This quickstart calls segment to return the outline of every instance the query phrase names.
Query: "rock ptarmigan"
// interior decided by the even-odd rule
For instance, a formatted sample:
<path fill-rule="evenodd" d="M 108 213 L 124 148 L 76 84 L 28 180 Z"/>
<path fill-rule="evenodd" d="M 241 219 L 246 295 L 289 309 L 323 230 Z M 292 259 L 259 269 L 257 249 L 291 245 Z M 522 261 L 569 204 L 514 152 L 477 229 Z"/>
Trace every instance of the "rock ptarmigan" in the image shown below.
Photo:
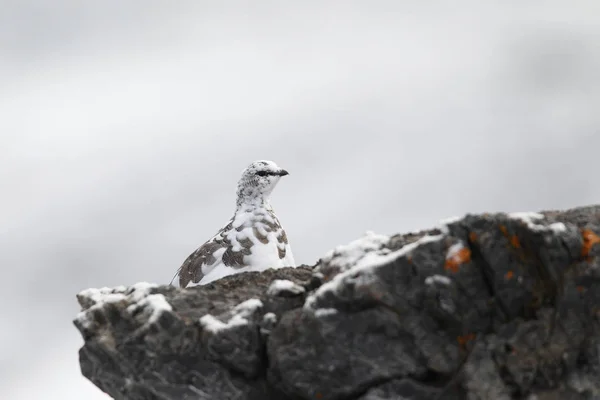
<path fill-rule="evenodd" d="M 252 163 L 243 171 L 237 187 L 237 199 L 235 212 L 228 224 L 187 258 L 177 272 L 171 283 L 182 288 L 199 285 L 203 285 L 228 275 L 249 271 L 261 271 L 269 268 L 296 267 L 287 236 L 273 210 L 270 203 L 270 195 L 282 176 L 288 175 L 287 171 L 279 167 L 272 161 L 260 160 Z"/>

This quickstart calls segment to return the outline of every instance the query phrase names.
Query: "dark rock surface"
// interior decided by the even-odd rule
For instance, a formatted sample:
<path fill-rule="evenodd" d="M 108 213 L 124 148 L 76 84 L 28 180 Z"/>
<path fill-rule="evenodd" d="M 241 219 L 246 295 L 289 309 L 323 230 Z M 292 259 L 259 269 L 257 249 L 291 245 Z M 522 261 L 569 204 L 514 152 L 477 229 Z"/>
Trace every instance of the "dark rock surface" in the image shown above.
<path fill-rule="evenodd" d="M 74 321 L 86 342 L 79 354 L 82 374 L 115 399 L 358 399 L 362 400 L 409 399 L 600 399 L 600 205 L 538 214 L 498 214 L 468 215 L 430 231 L 390 237 L 372 234 L 330 252 L 315 266 L 234 275 L 205 286 L 186 289 L 142 284 L 130 288 L 88 289 L 77 296 L 83 310 Z"/>

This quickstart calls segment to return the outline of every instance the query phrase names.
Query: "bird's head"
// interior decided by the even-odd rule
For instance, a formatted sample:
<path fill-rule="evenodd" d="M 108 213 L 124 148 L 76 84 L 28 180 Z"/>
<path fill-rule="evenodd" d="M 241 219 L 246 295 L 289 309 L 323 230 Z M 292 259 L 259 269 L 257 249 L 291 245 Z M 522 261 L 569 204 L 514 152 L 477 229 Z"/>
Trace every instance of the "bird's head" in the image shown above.
<path fill-rule="evenodd" d="M 238 183 L 237 194 L 237 200 L 238 206 L 245 204 L 251 205 L 254 204 L 261 204 L 268 201 L 270 195 L 282 176 L 288 175 L 287 171 L 281 168 L 271 161 L 265 160 L 260 160 L 254 162 L 244 169 L 241 177 Z"/>

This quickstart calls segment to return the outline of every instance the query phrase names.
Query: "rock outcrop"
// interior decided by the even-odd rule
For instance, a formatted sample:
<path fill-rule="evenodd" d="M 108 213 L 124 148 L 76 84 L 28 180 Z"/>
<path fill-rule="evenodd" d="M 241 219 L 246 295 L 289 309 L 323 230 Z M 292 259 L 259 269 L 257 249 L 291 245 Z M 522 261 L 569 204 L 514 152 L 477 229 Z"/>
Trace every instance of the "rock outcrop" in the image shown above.
<path fill-rule="evenodd" d="M 80 352 L 81 373 L 115 399 L 331 399 L 381 400 L 386 399 L 600 399 L 600 205 L 559 212 L 469 215 L 445 222 L 436 230 L 389 237 L 372 234 L 330 252 L 314 266 L 234 275 L 205 286 L 184 289 L 146 284 L 110 289 L 88 289 L 77 296 L 83 310 L 74 321 L 86 342 Z"/>

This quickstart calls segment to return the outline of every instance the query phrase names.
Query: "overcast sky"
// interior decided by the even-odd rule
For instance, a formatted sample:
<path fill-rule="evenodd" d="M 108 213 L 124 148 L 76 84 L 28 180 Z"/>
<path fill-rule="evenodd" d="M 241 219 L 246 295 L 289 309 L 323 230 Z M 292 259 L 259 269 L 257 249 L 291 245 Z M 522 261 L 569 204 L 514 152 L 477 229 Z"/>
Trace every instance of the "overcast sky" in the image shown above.
<path fill-rule="evenodd" d="M 291 173 L 275 190 L 272 201 L 291 242 L 297 262 L 311 264 L 332 247 L 353 240 L 369 229 L 384 234 L 429 228 L 440 219 L 469 212 L 537 210 L 600 203 L 597 173 L 600 142 L 600 7 L 598 1 L 479 1 L 475 2 L 375 1 L 284 2 L 276 1 L 52 1 L 0 0 L 0 204 L 0 262 L 6 279 L 0 335 L 0 399 L 107 399 L 100 391 L 80 375 L 77 352 L 83 342 L 71 321 L 79 310 L 74 294 L 88 287 L 114 286 L 142 281 L 168 283 L 183 260 L 227 221 L 235 206 L 235 186 L 241 170 L 255 159 L 272 159 Z"/>

